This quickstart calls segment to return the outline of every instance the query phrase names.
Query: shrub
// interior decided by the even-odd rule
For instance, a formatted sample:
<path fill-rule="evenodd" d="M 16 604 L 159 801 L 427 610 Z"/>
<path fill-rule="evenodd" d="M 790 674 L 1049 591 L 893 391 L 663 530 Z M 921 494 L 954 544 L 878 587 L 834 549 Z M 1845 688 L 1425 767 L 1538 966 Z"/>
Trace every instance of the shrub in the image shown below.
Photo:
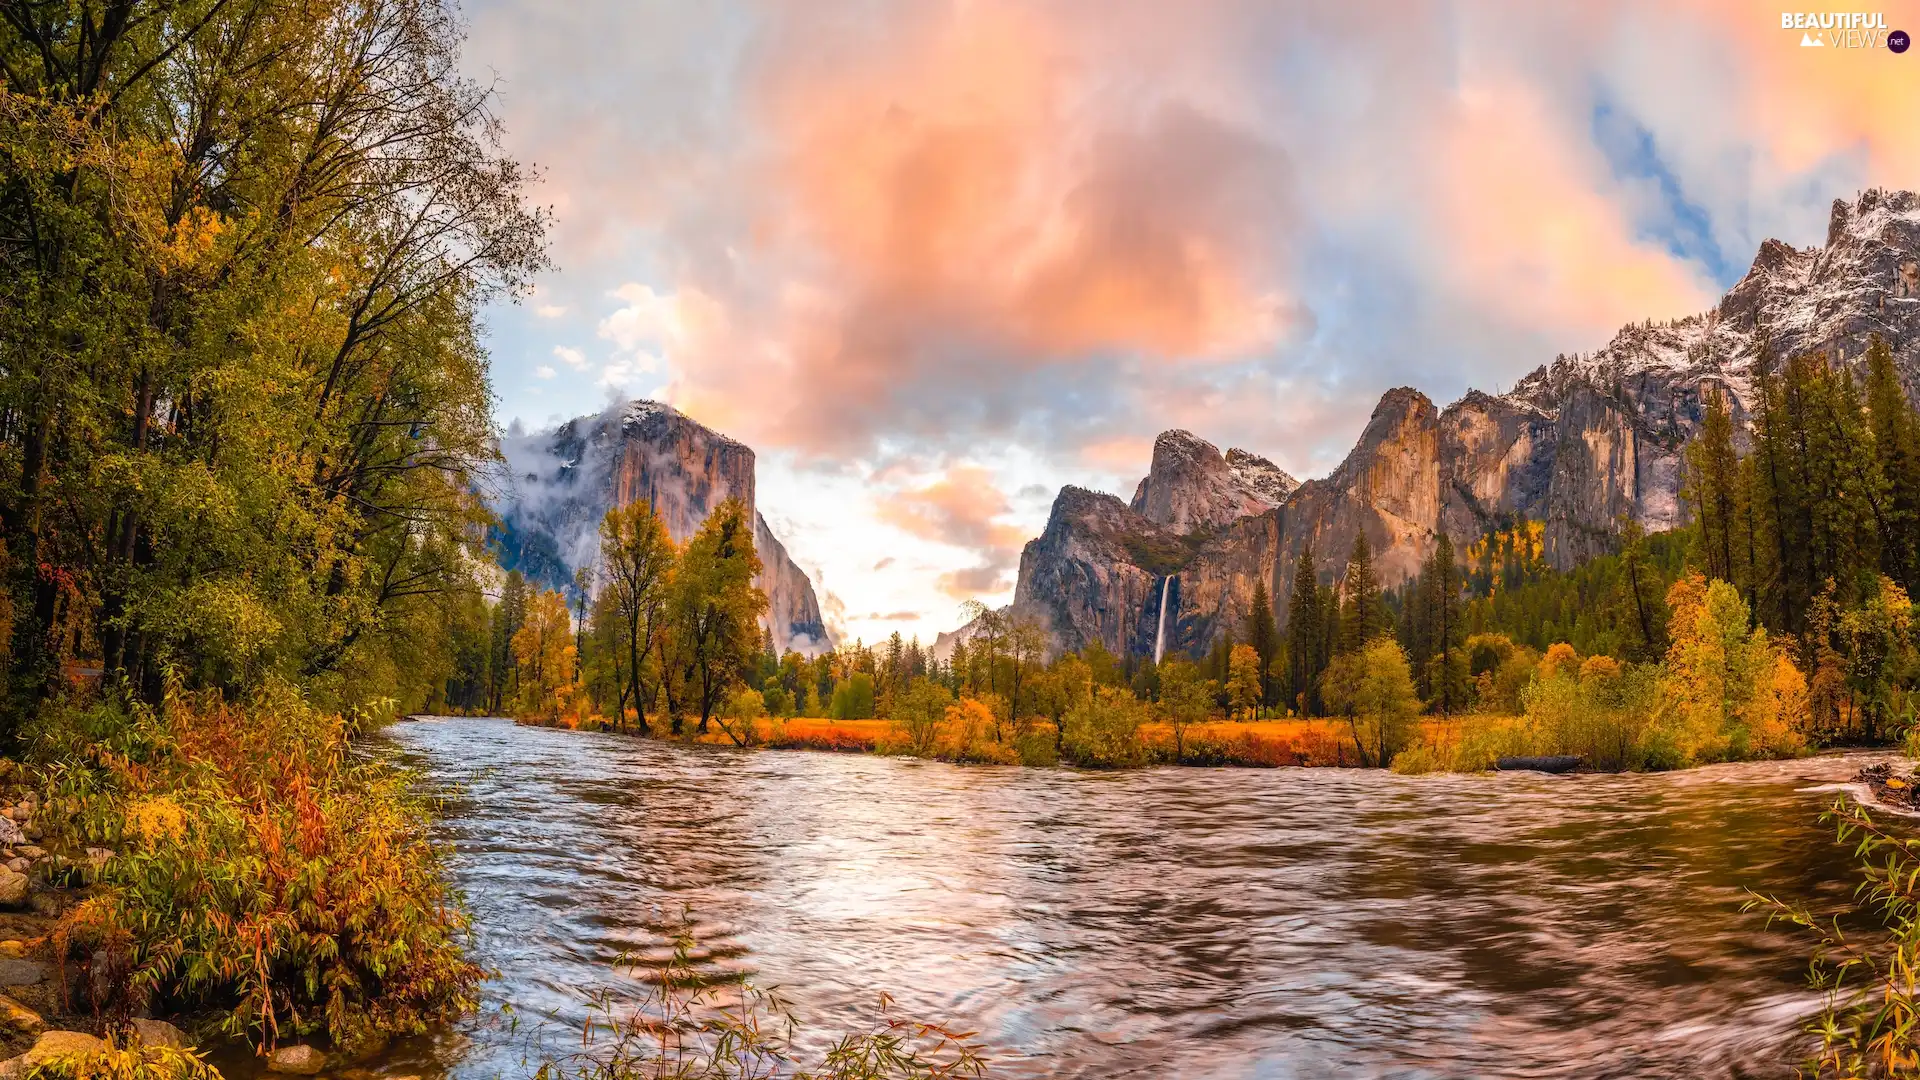
<path fill-rule="evenodd" d="M 1145 754 L 1138 730 L 1146 718 L 1146 706 L 1130 692 L 1119 688 L 1102 686 L 1065 714 L 1062 741 L 1063 758 L 1076 765 L 1104 768 L 1123 768 L 1144 764 Z"/>
<path fill-rule="evenodd" d="M 160 1046 L 122 1045 L 110 1039 L 103 1047 L 88 1053 L 55 1057 L 40 1064 L 30 1075 L 35 1080 L 221 1080 L 221 1074 L 192 1050 Z"/>
<path fill-rule="evenodd" d="M 891 717 L 902 752 L 924 757 L 933 754 L 940 724 L 953 697 L 945 686 L 924 677 L 914 679 L 894 703 Z"/>
<path fill-rule="evenodd" d="M 1012 764 L 1019 762 L 1017 749 L 996 740 L 998 725 L 992 701 L 966 696 L 946 706 L 941 732 L 935 747 L 935 756 L 945 760 L 963 763 Z"/>
<path fill-rule="evenodd" d="M 213 1008 L 224 1013 L 223 1030 L 270 1045 L 286 1035 L 321 1035 L 345 1049 L 392 1034 L 410 1034 L 472 1006 L 482 971 L 462 955 L 463 914 L 444 877 L 443 852 L 428 839 L 429 809 L 406 774 L 384 760 L 352 752 L 344 719 L 317 712 L 290 690 L 265 690 L 242 708 L 209 696 L 170 694 L 158 715 L 137 708 L 130 716 L 106 707 L 48 717 L 35 732 L 35 751 L 49 760 L 49 847 L 103 844 L 119 850 L 102 868 L 97 893 L 64 915 L 54 934 L 56 948 L 68 954 L 104 950 L 114 990 L 109 1010 Z"/>
<path fill-rule="evenodd" d="M 745 746 L 759 745 L 760 740 L 760 722 L 768 713 L 762 692 L 745 687 L 740 687 L 728 695 L 715 719 L 722 732 L 736 745 Z"/>

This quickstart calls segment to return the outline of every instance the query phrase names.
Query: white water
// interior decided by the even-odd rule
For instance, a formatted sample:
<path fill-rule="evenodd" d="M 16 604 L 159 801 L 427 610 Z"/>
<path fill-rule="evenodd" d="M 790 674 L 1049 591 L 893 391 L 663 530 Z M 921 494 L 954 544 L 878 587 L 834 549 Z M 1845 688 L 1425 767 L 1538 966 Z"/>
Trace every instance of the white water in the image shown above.
<path fill-rule="evenodd" d="M 1159 611 L 1154 650 L 1154 660 L 1157 667 L 1162 658 L 1167 616 L 1168 598 L 1172 577 L 1169 576 L 1163 580 L 1163 593 Z"/>

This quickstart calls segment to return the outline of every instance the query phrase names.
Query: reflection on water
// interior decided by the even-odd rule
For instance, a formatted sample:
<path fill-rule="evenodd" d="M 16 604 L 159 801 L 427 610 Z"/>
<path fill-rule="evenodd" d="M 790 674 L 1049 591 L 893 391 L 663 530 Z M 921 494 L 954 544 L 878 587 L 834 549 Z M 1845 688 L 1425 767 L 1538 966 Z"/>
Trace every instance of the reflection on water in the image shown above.
<path fill-rule="evenodd" d="M 489 1003 L 514 1007 L 517 1031 L 484 1022 L 400 1049 L 385 1070 L 469 1077 L 518 1076 L 530 1034 L 570 1050 L 596 992 L 638 999 L 646 985 L 615 966 L 622 955 L 659 950 L 684 909 L 692 913 L 710 965 L 783 990 L 805 1022 L 832 1031 L 868 1014 L 876 991 L 893 993 L 905 1014 L 975 1028 L 995 1049 L 995 1075 L 1087 1077 L 1781 1076 L 1784 1044 L 1814 1000 L 1803 987 L 1804 945 L 1738 912 L 1747 886 L 1836 901 L 1851 889 L 1843 858 L 1816 817 L 1832 795 L 1813 786 L 1850 775 L 1858 763 L 1827 758 L 1640 777 L 1404 777 L 1362 771 L 1160 769 L 1116 774 L 951 765 L 870 757 L 689 748 L 474 719 L 400 724 L 388 737 L 436 780 L 462 784 L 444 826 L 486 963 L 500 972 Z"/>

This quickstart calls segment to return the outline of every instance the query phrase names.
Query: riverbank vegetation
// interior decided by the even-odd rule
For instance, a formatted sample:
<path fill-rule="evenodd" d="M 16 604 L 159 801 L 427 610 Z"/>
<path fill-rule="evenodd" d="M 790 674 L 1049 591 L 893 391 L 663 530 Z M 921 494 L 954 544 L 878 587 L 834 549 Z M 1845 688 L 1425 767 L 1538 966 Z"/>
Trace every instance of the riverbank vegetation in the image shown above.
<path fill-rule="evenodd" d="M 340 1053 L 412 1030 L 470 1005 L 478 973 L 459 950 L 464 924 L 406 776 L 361 758 L 349 739 L 373 717 L 440 702 L 485 610 L 482 485 L 497 459 L 479 306 L 516 293 L 543 264 L 544 215 L 524 203 L 525 169 L 500 151 L 491 91 L 460 74 L 461 24 L 441 0 L 156 0 L 114 5 L 11 4 L 0 24 L 0 618 L 0 748 L 22 765 L 8 774 L 32 788 L 37 844 L 10 835 L 3 902 L 55 920 L 48 933 L 9 946 L 72 974 L 57 1013 L 101 1033 L 143 1008 L 172 1012 L 202 1035 L 229 1033 L 267 1048 L 299 1038 Z"/>

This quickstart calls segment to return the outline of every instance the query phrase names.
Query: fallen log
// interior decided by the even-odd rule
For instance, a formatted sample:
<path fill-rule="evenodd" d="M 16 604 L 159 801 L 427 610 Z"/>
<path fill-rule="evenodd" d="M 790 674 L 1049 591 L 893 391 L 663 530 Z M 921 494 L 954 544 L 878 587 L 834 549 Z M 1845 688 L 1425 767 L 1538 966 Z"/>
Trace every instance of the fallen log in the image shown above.
<path fill-rule="evenodd" d="M 1567 773 L 1577 768 L 1581 762 L 1581 758 L 1573 755 L 1558 755 L 1552 756 L 1503 757 L 1496 760 L 1495 769 L 1499 771 L 1534 771 L 1555 774 Z"/>

